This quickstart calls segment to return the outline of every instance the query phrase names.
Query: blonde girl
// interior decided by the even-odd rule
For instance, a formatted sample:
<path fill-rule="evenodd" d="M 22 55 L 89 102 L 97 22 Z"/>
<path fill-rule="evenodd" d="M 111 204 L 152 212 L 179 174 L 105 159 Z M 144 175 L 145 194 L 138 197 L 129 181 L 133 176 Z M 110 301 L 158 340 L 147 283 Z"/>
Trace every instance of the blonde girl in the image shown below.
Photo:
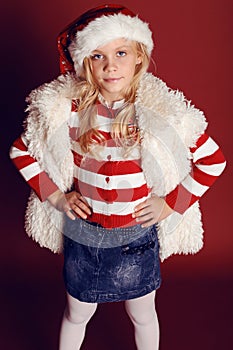
<path fill-rule="evenodd" d="M 32 189 L 26 214 L 26 232 L 41 245 L 55 251 L 64 253 L 64 280 L 67 293 L 67 305 L 62 320 L 59 350 L 79 350 L 83 342 L 87 323 L 93 315 L 99 303 L 125 301 L 125 308 L 134 326 L 137 350 L 157 350 L 159 346 L 159 326 L 155 306 L 155 294 L 161 283 L 160 261 L 175 253 L 195 253 L 202 247 L 202 229 L 198 201 L 224 169 L 225 160 L 218 146 L 205 132 L 207 124 L 203 113 L 186 101 L 182 93 L 172 91 L 158 78 L 147 72 L 153 46 L 152 34 L 148 25 L 128 9 L 120 5 L 104 5 L 87 11 L 61 32 L 58 39 L 58 46 L 60 57 L 61 76 L 52 82 L 44 85 L 33 91 L 28 98 L 28 116 L 25 123 L 25 131 L 15 142 L 11 149 L 11 158 Z"/>

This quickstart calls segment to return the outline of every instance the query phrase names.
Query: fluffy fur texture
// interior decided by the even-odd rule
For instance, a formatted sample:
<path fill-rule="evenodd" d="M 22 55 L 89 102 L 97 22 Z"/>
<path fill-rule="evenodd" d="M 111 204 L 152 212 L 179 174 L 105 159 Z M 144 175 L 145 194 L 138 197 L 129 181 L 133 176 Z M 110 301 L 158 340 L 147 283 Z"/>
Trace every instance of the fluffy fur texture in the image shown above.
<path fill-rule="evenodd" d="M 79 74 L 82 68 L 84 58 L 89 56 L 93 50 L 110 42 L 115 39 L 123 38 L 143 43 L 147 48 L 148 54 L 151 54 L 153 47 L 152 33 L 147 24 L 137 17 L 133 17 L 120 14 L 115 14 L 108 16 L 103 16 L 92 21 L 81 31 L 77 32 L 76 39 L 72 43 L 69 48 L 70 53 L 73 61 L 76 73 Z"/>
<path fill-rule="evenodd" d="M 135 105 L 138 117 L 138 121 L 142 136 L 141 150 L 142 160 L 142 166 L 149 185 L 153 187 L 153 191 L 163 197 L 176 187 L 188 174 L 190 170 L 190 156 L 189 147 L 194 146 L 197 139 L 204 131 L 207 126 L 203 113 L 187 102 L 182 93 L 169 90 L 165 83 L 147 72 L 142 79 Z M 37 158 L 41 168 L 45 170 L 62 191 L 68 190 L 72 184 L 73 160 L 70 148 L 70 141 L 68 133 L 67 120 L 70 114 L 71 99 L 75 97 L 76 85 L 76 79 L 71 75 L 60 77 L 51 83 L 42 86 L 31 93 L 28 99 L 29 105 L 28 110 L 29 114 L 26 124 L 26 137 L 29 142 L 29 151 L 31 155 Z M 201 216 L 198 203 L 194 203 L 183 215 L 175 213 L 159 223 L 160 257 L 162 261 L 172 254 L 194 253 L 200 250 L 203 244 L 203 231 L 201 221 Z M 26 232 L 42 246 L 47 247 L 56 252 L 62 252 L 62 232 L 64 221 L 63 214 L 54 209 L 48 202 L 41 203 L 34 193 L 29 200 L 26 215 Z"/>

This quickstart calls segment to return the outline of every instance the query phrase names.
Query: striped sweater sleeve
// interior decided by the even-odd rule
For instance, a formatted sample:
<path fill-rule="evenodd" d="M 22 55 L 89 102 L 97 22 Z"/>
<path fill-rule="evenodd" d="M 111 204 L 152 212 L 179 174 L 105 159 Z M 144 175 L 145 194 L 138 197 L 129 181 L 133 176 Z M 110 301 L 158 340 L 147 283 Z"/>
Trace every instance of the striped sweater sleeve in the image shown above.
<path fill-rule="evenodd" d="M 35 192 L 41 201 L 45 201 L 49 195 L 55 192 L 58 188 L 49 177 L 45 171 L 42 171 L 38 163 L 34 158 L 29 155 L 27 148 L 27 141 L 23 133 L 19 138 L 15 140 L 10 150 L 10 157 L 17 168 L 23 177 Z"/>
<path fill-rule="evenodd" d="M 226 163 L 224 156 L 219 147 L 211 137 L 206 134 L 202 134 L 198 139 L 195 147 L 191 148 L 192 160 L 192 166 L 191 171 L 183 181 L 171 192 L 165 197 L 166 203 L 174 210 L 182 214 L 207 191 L 217 178 L 224 170 Z"/>

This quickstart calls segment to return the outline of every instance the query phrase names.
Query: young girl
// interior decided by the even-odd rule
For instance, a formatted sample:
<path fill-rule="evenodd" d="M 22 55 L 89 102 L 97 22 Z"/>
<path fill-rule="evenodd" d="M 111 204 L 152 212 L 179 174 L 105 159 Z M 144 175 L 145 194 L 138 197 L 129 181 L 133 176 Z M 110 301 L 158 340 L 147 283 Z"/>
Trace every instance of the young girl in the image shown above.
<path fill-rule="evenodd" d="M 86 325 L 94 313 L 98 303 L 124 300 L 127 313 L 134 324 L 136 345 L 138 350 L 156 350 L 159 346 L 159 329 L 155 306 L 155 292 L 161 284 L 159 258 L 163 260 L 174 253 L 195 253 L 202 248 L 202 229 L 198 200 L 214 182 L 224 169 L 225 160 L 218 146 L 205 132 L 207 125 L 203 113 L 186 101 L 182 93 L 172 91 L 160 80 L 147 72 L 153 46 L 152 35 L 148 25 L 126 8 L 119 5 L 104 5 L 84 13 L 59 35 L 58 42 L 62 75 L 57 79 L 34 90 L 28 98 L 28 113 L 24 133 L 14 143 L 11 149 L 11 158 L 33 190 L 29 200 L 26 216 L 26 232 L 41 245 L 55 252 L 64 252 L 64 279 L 67 292 L 67 302 L 60 333 L 60 350 L 79 350 L 83 341 Z"/>

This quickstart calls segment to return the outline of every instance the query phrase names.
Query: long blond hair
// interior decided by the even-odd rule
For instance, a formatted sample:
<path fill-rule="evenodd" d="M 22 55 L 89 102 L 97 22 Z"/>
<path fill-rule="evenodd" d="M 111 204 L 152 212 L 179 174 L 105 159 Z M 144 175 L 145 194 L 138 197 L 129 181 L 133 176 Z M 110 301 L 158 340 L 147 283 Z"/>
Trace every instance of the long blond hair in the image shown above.
<path fill-rule="evenodd" d="M 142 76 L 148 69 L 150 58 L 144 44 L 136 42 L 136 50 L 141 59 L 140 63 L 136 65 L 134 76 L 130 85 L 124 92 L 124 96 L 125 102 L 122 107 L 118 111 L 112 125 L 111 135 L 117 142 L 123 146 L 126 150 L 136 146 L 139 142 L 140 137 L 138 128 L 136 126 L 136 118 L 134 104 L 139 83 Z M 92 152 L 94 146 L 104 144 L 105 139 L 101 133 L 97 130 L 98 126 L 96 123 L 96 104 L 100 91 L 99 87 L 93 78 L 90 58 L 85 57 L 83 64 L 83 80 L 79 82 L 78 95 L 78 111 L 80 120 L 79 137 L 79 141 L 81 148 L 84 152 Z"/>

